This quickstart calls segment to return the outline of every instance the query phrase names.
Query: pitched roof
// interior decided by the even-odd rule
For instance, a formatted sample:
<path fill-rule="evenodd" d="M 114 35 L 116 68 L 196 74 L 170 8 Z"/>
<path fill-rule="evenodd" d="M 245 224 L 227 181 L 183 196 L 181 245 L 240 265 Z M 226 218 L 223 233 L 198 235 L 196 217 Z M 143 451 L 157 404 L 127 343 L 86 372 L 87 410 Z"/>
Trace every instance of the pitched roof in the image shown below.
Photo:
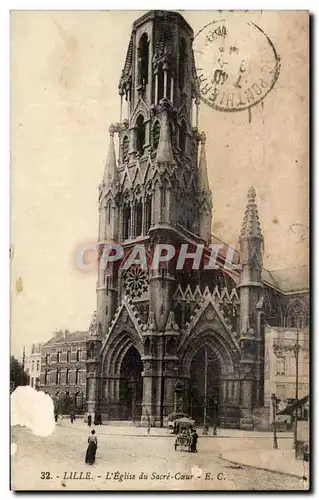
<path fill-rule="evenodd" d="M 80 341 L 84 341 L 87 337 L 89 332 L 85 331 L 68 332 L 66 333 L 62 331 L 60 332 L 56 332 L 56 333 L 48 342 L 44 343 L 42 347 L 46 348 L 55 344 L 59 344 Z"/>
<path fill-rule="evenodd" d="M 302 291 L 309 289 L 309 270 L 307 265 L 303 265 L 301 266 L 296 266 L 269 271 L 264 268 L 262 274 L 263 280 L 285 293 Z"/>

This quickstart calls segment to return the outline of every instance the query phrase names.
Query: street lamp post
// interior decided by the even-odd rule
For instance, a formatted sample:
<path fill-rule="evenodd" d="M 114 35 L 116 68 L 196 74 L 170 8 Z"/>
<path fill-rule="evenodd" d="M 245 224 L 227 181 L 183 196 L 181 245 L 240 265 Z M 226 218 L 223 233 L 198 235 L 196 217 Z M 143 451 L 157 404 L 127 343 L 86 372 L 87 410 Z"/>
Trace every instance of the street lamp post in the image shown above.
<path fill-rule="evenodd" d="M 217 398 L 214 398 L 213 401 L 213 435 L 217 435 L 217 408 L 218 402 Z"/>
<path fill-rule="evenodd" d="M 276 430 L 276 411 L 277 399 L 275 394 L 273 393 L 271 396 L 272 405 L 273 413 L 273 447 L 274 449 L 278 449 L 277 435 Z"/>

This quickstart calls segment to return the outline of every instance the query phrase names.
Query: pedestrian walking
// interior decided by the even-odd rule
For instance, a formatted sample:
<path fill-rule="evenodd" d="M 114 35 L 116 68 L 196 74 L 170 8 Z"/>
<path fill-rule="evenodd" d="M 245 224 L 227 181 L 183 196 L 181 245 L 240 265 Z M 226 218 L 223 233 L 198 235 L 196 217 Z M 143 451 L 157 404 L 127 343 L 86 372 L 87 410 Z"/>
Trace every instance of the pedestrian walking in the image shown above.
<path fill-rule="evenodd" d="M 88 445 L 85 457 L 85 463 L 89 465 L 93 465 L 95 463 L 97 447 L 98 441 L 97 442 L 97 437 L 95 435 L 95 431 L 94 428 L 91 432 L 91 435 L 89 435 L 88 440 Z"/>
<path fill-rule="evenodd" d="M 198 452 L 197 451 L 197 447 L 198 435 L 195 428 L 191 430 L 191 442 L 190 451 L 194 453 Z"/>
<path fill-rule="evenodd" d="M 70 413 L 70 419 L 72 425 L 75 419 L 75 415 L 73 409 Z"/>
<path fill-rule="evenodd" d="M 58 420 L 58 414 L 59 413 L 55 412 L 54 417 L 56 424 Z"/>
<path fill-rule="evenodd" d="M 90 415 L 88 415 L 87 419 L 87 423 L 89 427 L 91 427 L 92 421 L 92 416 Z"/>

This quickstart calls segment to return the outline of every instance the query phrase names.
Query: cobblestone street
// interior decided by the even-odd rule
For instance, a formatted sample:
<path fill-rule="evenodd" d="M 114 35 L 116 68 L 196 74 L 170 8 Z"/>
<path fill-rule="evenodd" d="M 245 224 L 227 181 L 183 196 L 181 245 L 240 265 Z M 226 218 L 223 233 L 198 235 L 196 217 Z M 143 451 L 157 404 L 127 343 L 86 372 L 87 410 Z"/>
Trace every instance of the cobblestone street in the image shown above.
<path fill-rule="evenodd" d="M 96 429 L 98 440 L 97 460 L 94 466 L 87 466 L 84 462 L 88 429 L 82 421 L 71 426 L 58 423 L 53 434 L 46 438 L 35 437 L 28 429 L 16 427 L 12 431 L 12 441 L 17 447 L 12 459 L 12 488 L 16 490 L 27 489 L 104 490 L 136 489 L 185 490 L 203 489 L 208 490 L 301 490 L 306 488 L 302 480 L 291 476 L 233 465 L 218 456 L 225 451 L 249 449 L 257 451 L 268 446 L 268 440 L 261 438 L 199 438 L 197 454 L 175 451 L 173 437 L 167 434 L 160 435 L 152 434 L 156 429 L 152 430 L 150 435 L 132 435 L 106 434 L 107 426 Z M 77 479 L 70 479 L 72 471 L 77 473 Z M 290 443 L 283 439 L 281 445 L 289 447 Z M 81 471 L 84 479 L 79 479 Z"/>

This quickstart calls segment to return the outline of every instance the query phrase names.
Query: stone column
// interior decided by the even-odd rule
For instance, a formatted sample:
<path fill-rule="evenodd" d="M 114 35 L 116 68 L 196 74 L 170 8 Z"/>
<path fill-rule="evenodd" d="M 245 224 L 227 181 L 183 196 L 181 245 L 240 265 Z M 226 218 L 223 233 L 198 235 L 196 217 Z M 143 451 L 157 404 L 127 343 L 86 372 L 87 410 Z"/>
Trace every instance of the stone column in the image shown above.
<path fill-rule="evenodd" d="M 241 380 L 241 410 L 240 427 L 241 429 L 252 430 L 253 428 L 253 423 L 252 412 L 253 408 L 252 404 L 253 400 L 253 377 L 248 376 Z"/>

